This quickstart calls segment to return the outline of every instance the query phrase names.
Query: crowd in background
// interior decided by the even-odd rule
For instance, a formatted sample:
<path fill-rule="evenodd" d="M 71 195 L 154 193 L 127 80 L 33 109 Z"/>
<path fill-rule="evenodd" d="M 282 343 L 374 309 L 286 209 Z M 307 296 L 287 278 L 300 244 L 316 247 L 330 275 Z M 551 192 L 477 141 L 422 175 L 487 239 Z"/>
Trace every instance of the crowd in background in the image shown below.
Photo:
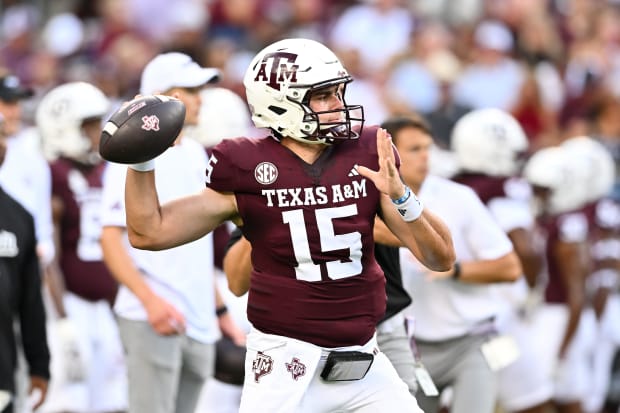
<path fill-rule="evenodd" d="M 31 107 L 43 93 L 59 83 L 76 80 L 89 81 L 120 100 L 135 96 L 142 67 L 157 53 L 169 50 L 184 51 L 204 66 L 221 68 L 224 85 L 243 96 L 241 77 L 252 56 L 266 44 L 284 37 L 305 37 L 318 40 L 333 48 L 356 80 L 350 87 L 350 100 L 365 105 L 368 124 L 378 124 L 390 114 L 416 111 L 430 118 L 436 139 L 448 147 L 450 125 L 466 110 L 484 107 L 497 107 L 511 112 L 523 125 L 534 149 L 579 134 L 595 135 L 619 158 L 616 136 L 620 135 L 619 105 L 620 79 L 620 6 L 613 1 L 593 0 L 470 0 L 457 2 L 418 0 L 329 1 L 325 0 L 182 0 L 171 3 L 163 0 L 120 0 L 76 1 L 48 2 L 26 1 L 3 2 L 1 27 L 0 62 L 37 91 Z"/>
<path fill-rule="evenodd" d="M 66 82 L 85 81 L 95 85 L 118 104 L 138 94 L 141 73 L 146 63 L 159 53 L 176 50 L 187 54 L 202 66 L 221 70 L 220 85 L 244 97 L 243 76 L 252 57 L 266 45 L 281 38 L 302 37 L 320 41 L 334 50 L 355 80 L 347 87 L 347 103 L 363 104 L 367 125 L 379 124 L 391 116 L 419 113 L 428 120 L 437 146 L 450 150 L 452 126 L 468 111 L 492 107 L 511 113 L 527 134 L 530 155 L 544 147 L 555 145 L 575 136 L 585 135 L 595 138 L 609 150 L 616 162 L 616 173 L 620 175 L 620 0 L 358 0 L 175 0 L 72 0 L 52 1 L 0 1 L 0 66 L 34 90 L 34 96 L 24 102 L 23 122 L 33 124 L 38 101 L 53 88 Z M 609 197 L 620 200 L 620 178 Z"/>

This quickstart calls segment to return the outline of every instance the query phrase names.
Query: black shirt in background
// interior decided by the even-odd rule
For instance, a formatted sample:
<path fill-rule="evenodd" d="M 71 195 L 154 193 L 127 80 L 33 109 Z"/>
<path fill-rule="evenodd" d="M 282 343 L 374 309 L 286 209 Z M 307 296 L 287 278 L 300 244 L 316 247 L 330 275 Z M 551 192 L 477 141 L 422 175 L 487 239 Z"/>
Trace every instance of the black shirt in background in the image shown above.
<path fill-rule="evenodd" d="M 23 347 L 28 365 L 29 375 L 50 378 L 49 368 L 50 356 L 46 338 L 45 312 L 41 292 L 41 278 L 38 257 L 36 253 L 36 242 L 33 218 L 23 207 L 0 188 L 0 389 L 15 392 L 14 374 L 17 360 L 14 327 L 14 321 L 19 319 Z"/>

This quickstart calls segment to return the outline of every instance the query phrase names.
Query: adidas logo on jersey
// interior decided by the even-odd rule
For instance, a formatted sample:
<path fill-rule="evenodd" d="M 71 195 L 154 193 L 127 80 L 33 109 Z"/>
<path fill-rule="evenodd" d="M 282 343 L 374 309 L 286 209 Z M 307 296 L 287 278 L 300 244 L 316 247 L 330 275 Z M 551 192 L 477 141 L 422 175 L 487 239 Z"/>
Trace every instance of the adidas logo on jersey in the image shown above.
<path fill-rule="evenodd" d="M 357 170 L 356 169 L 357 165 L 354 165 L 354 166 L 350 171 L 348 175 L 348 177 L 360 176 Z"/>

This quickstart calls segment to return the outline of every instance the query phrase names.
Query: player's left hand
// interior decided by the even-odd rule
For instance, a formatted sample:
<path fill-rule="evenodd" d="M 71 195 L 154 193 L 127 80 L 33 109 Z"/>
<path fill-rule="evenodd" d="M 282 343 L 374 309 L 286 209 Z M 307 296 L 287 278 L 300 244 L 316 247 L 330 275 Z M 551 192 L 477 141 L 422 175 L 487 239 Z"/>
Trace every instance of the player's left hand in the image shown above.
<path fill-rule="evenodd" d="M 358 172 L 363 176 L 371 180 L 375 185 L 379 191 L 387 195 L 392 199 L 397 199 L 403 196 L 405 192 L 405 186 L 400 177 L 399 172 L 396 166 L 394 151 L 391 135 L 384 129 L 378 127 L 377 132 L 377 146 L 379 169 L 378 171 L 374 171 L 364 166 L 360 165 L 356 166 Z"/>

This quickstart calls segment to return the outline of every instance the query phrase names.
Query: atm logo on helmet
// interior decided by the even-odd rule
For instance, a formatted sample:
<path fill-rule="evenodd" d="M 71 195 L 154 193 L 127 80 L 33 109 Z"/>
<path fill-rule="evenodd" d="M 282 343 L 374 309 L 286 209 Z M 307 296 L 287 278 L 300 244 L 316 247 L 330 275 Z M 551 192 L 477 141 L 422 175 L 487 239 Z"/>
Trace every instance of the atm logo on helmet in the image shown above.
<path fill-rule="evenodd" d="M 293 83 L 297 83 L 297 71 L 300 65 L 294 64 L 298 56 L 297 54 L 281 52 L 267 53 L 261 62 L 257 73 L 254 79 L 255 83 L 262 81 L 267 83 L 267 85 L 277 90 L 281 89 L 281 83 L 286 82 Z M 269 72 L 267 70 L 267 65 L 271 60 L 271 66 Z"/>

